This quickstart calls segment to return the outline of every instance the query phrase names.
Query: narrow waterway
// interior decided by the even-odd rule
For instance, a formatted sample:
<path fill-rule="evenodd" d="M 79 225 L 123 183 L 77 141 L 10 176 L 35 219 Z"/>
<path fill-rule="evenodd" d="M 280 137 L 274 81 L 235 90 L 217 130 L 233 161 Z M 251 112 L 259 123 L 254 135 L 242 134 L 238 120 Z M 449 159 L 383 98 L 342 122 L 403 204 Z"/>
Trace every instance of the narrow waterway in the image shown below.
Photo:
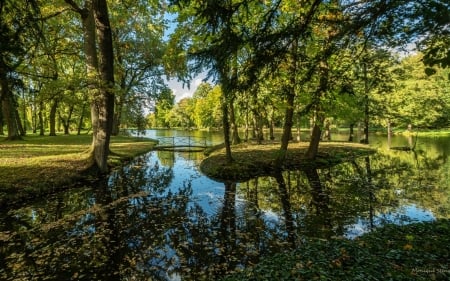
<path fill-rule="evenodd" d="M 418 138 L 413 152 L 389 149 L 385 138 L 374 136 L 370 142 L 380 150 L 375 154 L 325 169 L 313 169 L 302 171 L 288 171 L 273 177 L 260 177 L 242 183 L 213 181 L 199 172 L 198 167 L 204 156 L 200 153 L 154 151 L 136 159 L 126 167 L 113 172 L 107 181 L 94 183 L 90 186 L 70 190 L 11 209 L 0 211 L 0 280 L 214 280 L 230 271 L 257 263 L 262 257 L 299 246 L 303 237 L 320 237 L 326 239 L 334 237 L 353 238 L 387 223 L 404 224 L 450 217 L 450 164 L 448 158 L 450 150 L 450 137 Z M 154 130 L 145 135 L 152 138 L 180 135 L 204 136 L 209 144 L 220 143 L 221 133 L 160 131 Z M 393 137 L 391 147 L 408 145 L 412 140 L 404 137 Z"/>

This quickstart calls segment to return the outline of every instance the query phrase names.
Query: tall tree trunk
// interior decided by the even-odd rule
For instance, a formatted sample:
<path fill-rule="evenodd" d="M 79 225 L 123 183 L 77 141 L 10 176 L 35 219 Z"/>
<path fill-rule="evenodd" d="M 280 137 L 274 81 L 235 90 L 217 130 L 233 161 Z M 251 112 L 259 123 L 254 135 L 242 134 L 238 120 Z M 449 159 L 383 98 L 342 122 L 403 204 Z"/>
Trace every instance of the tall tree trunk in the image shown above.
<path fill-rule="evenodd" d="M 367 74 L 367 67 L 366 63 L 363 63 L 364 86 L 364 138 L 361 143 L 368 144 L 369 144 L 369 84 Z"/>
<path fill-rule="evenodd" d="M 316 121 L 314 125 L 310 142 L 306 155 L 307 159 L 314 159 L 317 155 L 320 141 L 321 133 L 321 128 L 325 119 L 321 110 L 320 101 L 321 97 L 327 93 L 328 89 L 329 70 L 328 63 L 325 59 L 319 62 L 319 72 L 320 78 L 318 91 L 315 93 L 316 105 Z"/>
<path fill-rule="evenodd" d="M 286 106 L 282 137 L 281 138 L 280 152 L 279 153 L 276 160 L 276 165 L 281 166 L 285 160 L 289 143 L 292 138 L 292 132 L 294 113 L 294 105 L 295 97 L 296 93 L 295 88 L 297 82 L 296 80 L 298 64 L 298 55 L 297 57 L 298 42 L 294 41 L 291 50 L 289 68 L 289 83 L 285 86 L 284 91 L 286 99 Z"/>
<path fill-rule="evenodd" d="M 292 136 L 291 130 L 292 132 L 293 120 L 294 111 L 295 89 L 293 85 L 288 87 L 286 95 L 286 106 L 284 122 L 282 135 L 281 140 L 280 152 L 279 152 L 276 160 L 276 164 L 278 167 L 282 165 L 285 159 L 288 147 L 289 141 Z M 294 73 L 290 75 L 295 75 Z M 290 78 L 295 79 L 296 78 Z"/>
<path fill-rule="evenodd" d="M 109 146 L 113 122 L 114 112 L 114 101 L 115 101 L 113 89 L 114 85 L 114 60 L 112 36 L 106 0 L 96 0 L 93 6 L 96 25 L 96 33 L 98 38 L 99 56 L 99 72 L 101 80 L 101 84 L 99 88 L 98 95 L 94 97 L 93 103 L 96 108 L 96 113 L 98 113 L 97 124 L 97 132 L 93 136 L 93 150 L 95 162 L 100 172 L 105 173 L 108 171 L 107 162 L 109 151 Z"/>
<path fill-rule="evenodd" d="M 249 114 L 248 105 L 247 103 L 245 110 L 245 122 L 244 137 L 244 141 L 247 142 L 248 142 L 249 136 Z"/>
<path fill-rule="evenodd" d="M 112 131 L 111 135 L 115 136 L 119 135 L 120 129 L 121 119 L 123 103 L 121 101 L 117 101 L 119 102 L 116 102 L 116 109 L 114 114 Z"/>
<path fill-rule="evenodd" d="M 227 96 L 228 94 L 227 91 L 229 90 L 224 87 L 223 87 L 222 110 L 222 121 L 223 125 L 224 141 L 226 152 L 226 159 L 228 163 L 234 162 L 231 153 L 230 131 L 229 115 L 228 110 L 228 100 Z"/>
<path fill-rule="evenodd" d="M 83 126 L 83 122 L 85 111 L 86 105 L 87 104 L 83 103 L 80 116 L 78 123 L 77 134 L 78 136 L 79 134 L 80 136 L 81 132 Z"/>
<path fill-rule="evenodd" d="M 236 122 L 234 107 L 234 98 L 232 98 L 230 102 L 230 115 L 231 131 L 231 135 L 232 143 L 233 145 L 241 143 L 241 140 L 239 136 L 238 129 Z"/>
<path fill-rule="evenodd" d="M 71 105 L 69 109 L 69 111 L 67 119 L 65 119 L 60 113 L 59 116 L 60 121 L 62 124 L 64 129 L 64 133 L 65 135 L 69 135 L 70 133 L 70 123 L 72 114 L 74 109 L 74 105 Z"/>
<path fill-rule="evenodd" d="M 22 127 L 22 123 L 20 117 L 19 112 L 17 107 L 14 108 L 15 113 L 14 114 L 15 116 L 18 129 L 21 136 L 25 136 L 26 134 L 26 132 L 23 126 Z"/>
<path fill-rule="evenodd" d="M 300 142 L 302 138 L 301 137 L 301 124 L 300 115 L 298 115 L 297 118 L 297 134 L 296 139 L 299 143 Z"/>
<path fill-rule="evenodd" d="M 253 113 L 253 119 L 254 123 L 253 128 L 254 130 L 253 135 L 256 140 L 258 144 L 261 144 L 264 139 L 263 128 L 263 118 L 260 113 L 255 107 L 252 111 Z"/>
<path fill-rule="evenodd" d="M 354 138 L 354 123 L 352 123 L 350 124 L 349 133 L 349 137 L 348 141 L 351 142 L 353 142 Z"/>
<path fill-rule="evenodd" d="M 39 105 L 38 120 L 39 118 L 39 134 L 40 136 L 44 136 L 45 132 L 44 127 L 44 121 L 43 117 L 44 103 L 41 101 Z"/>
<path fill-rule="evenodd" d="M 274 110 L 272 107 L 269 119 L 269 139 L 273 141 L 274 139 L 275 141 L 274 130 L 274 125 L 275 127 L 274 120 Z"/>
<path fill-rule="evenodd" d="M 32 111 L 33 111 L 32 114 L 32 133 L 35 134 L 37 133 L 37 122 L 38 124 L 37 115 L 37 106 L 34 102 L 34 105 Z"/>
<path fill-rule="evenodd" d="M 54 99 L 52 104 L 51 106 L 49 118 L 50 126 L 50 131 L 49 136 L 56 136 L 56 113 L 58 104 L 58 100 L 56 99 Z"/>
<path fill-rule="evenodd" d="M 8 82 L 6 78 L 6 75 L 0 67 L 0 85 L 1 89 L 0 98 L 2 109 L 3 118 L 6 122 L 7 128 L 7 140 L 13 140 L 22 139 L 19 128 L 17 122 L 16 113 L 16 109 L 13 95 L 12 91 L 10 91 Z"/>
<path fill-rule="evenodd" d="M 324 135 L 324 139 L 328 141 L 331 141 L 331 135 L 330 122 L 331 121 L 327 120 L 326 119 L 324 128 L 325 130 Z"/>
<path fill-rule="evenodd" d="M 4 122 L 2 110 L 0 108 L 0 135 L 4 135 Z M 1 100 L 0 98 L 0 100 L 0 107 L 2 103 Z M 1 97 L 1 93 L 0 95 Z"/>
<path fill-rule="evenodd" d="M 22 109 L 23 122 L 21 123 L 22 125 L 22 135 L 24 136 L 26 135 L 27 127 L 27 109 L 26 104 L 27 104 L 26 100 L 25 91 L 22 91 L 23 108 Z"/>
<path fill-rule="evenodd" d="M 310 142 L 308 149 L 306 153 L 306 158 L 311 159 L 315 159 L 318 153 L 318 151 L 321 135 L 321 129 L 319 125 L 318 126 L 317 121 L 316 119 L 316 123 L 313 128 L 312 131 Z"/>

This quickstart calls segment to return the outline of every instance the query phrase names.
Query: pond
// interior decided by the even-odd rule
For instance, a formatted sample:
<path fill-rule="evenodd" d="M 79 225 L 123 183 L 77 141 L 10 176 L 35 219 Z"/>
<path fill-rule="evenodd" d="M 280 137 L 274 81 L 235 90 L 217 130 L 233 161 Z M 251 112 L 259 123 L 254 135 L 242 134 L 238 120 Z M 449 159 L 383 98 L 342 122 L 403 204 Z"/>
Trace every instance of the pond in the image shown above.
<path fill-rule="evenodd" d="M 372 146 L 379 148 L 376 154 L 322 170 L 288 171 L 273 177 L 262 177 L 243 182 L 217 182 L 201 174 L 197 168 L 204 157 L 202 153 L 154 151 L 136 159 L 125 167 L 112 173 L 107 181 L 94 182 L 89 186 L 72 189 L 7 210 L 0 212 L 0 280 L 215 280 L 227 273 L 256 263 L 265 256 L 301 246 L 301 241 L 306 237 L 318 237 L 326 239 L 337 237 L 353 238 L 387 223 L 404 224 L 450 217 L 450 163 L 447 158 L 450 151 L 450 137 L 418 138 L 415 152 L 388 149 L 385 137 L 372 136 Z M 207 138 L 209 144 L 220 142 L 220 133 L 178 132 L 184 135 L 196 134 Z M 391 146 L 406 146 L 411 140 L 397 135 L 391 141 Z M 152 137 L 173 135 L 173 131 L 150 131 L 147 136 Z"/>

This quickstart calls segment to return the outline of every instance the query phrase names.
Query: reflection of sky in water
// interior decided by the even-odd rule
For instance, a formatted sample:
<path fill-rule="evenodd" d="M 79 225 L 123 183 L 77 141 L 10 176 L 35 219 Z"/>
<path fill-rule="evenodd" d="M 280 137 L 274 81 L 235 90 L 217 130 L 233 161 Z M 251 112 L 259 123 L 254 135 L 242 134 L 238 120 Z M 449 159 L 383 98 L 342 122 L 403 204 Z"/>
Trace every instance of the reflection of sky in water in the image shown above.
<path fill-rule="evenodd" d="M 376 214 L 373 219 L 373 223 L 375 227 L 380 225 L 387 224 L 394 224 L 403 225 L 423 221 L 432 221 L 435 219 L 433 214 L 429 211 L 416 206 L 415 204 L 408 204 L 406 205 L 400 206 L 395 209 L 385 213 Z M 354 238 L 365 233 L 369 232 L 371 228 L 371 224 L 369 219 L 360 217 L 355 224 L 348 226 L 346 238 Z"/>
<path fill-rule="evenodd" d="M 183 158 L 179 153 L 175 152 L 173 166 L 174 176 L 168 188 L 171 192 L 176 192 L 185 185 L 191 184 L 193 193 L 191 197 L 191 203 L 199 205 L 208 216 L 216 215 L 223 202 L 225 188 L 223 183 L 210 179 L 202 174 L 198 169 L 199 162 L 188 158 L 188 154 L 183 154 Z M 404 201 L 402 205 L 385 213 L 376 213 L 373 219 L 374 228 L 384 224 L 397 224 L 401 225 L 421 221 L 430 221 L 435 219 L 432 213 L 413 204 Z M 346 237 L 351 238 L 358 236 L 370 231 L 371 225 L 369 218 L 361 216 L 355 219 L 356 223 L 346 226 Z M 272 210 L 261 210 L 265 223 L 270 227 L 275 228 L 282 223 L 282 219 L 279 213 Z M 240 198 L 236 198 L 237 212 L 239 214 L 240 207 L 245 208 L 245 199 Z M 156 153 L 152 152 L 151 160 L 150 161 L 154 163 L 158 162 L 162 165 Z M 401 190 L 396 190 L 396 195 L 401 196 Z"/>
<path fill-rule="evenodd" d="M 188 184 L 191 184 L 193 193 L 191 197 L 192 203 L 196 203 L 200 205 L 205 213 L 209 215 L 214 215 L 217 211 L 217 207 L 223 199 L 224 193 L 224 184 L 213 180 L 201 174 L 197 167 L 199 163 L 195 163 L 196 161 L 183 158 L 179 153 L 175 153 L 175 158 L 174 165 L 172 168 L 174 172 L 174 176 L 168 188 L 172 192 L 177 192 L 182 187 Z M 156 154 L 152 153 L 151 162 L 160 162 Z"/>

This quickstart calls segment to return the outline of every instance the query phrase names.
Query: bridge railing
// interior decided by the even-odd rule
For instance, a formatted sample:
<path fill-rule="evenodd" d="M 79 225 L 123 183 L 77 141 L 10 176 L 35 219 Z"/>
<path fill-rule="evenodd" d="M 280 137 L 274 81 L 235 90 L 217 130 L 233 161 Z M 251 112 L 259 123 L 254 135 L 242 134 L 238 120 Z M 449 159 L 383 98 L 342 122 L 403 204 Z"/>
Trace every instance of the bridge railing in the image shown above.
<path fill-rule="evenodd" d="M 184 147 L 206 147 L 207 145 L 206 137 L 183 136 L 182 136 L 178 136 L 174 137 L 160 137 L 156 139 L 159 141 L 158 146 L 163 146 Z"/>

